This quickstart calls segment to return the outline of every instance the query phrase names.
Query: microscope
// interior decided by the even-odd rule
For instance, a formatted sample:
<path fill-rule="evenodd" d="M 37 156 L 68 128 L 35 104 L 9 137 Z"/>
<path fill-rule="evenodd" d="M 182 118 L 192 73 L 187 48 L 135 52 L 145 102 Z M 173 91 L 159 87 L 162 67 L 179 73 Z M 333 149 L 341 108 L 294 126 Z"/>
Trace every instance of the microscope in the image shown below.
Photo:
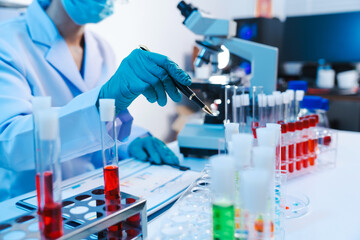
<path fill-rule="evenodd" d="M 212 18 L 186 2 L 182 1 L 177 6 L 181 13 L 185 19 L 183 23 L 190 31 L 197 35 L 203 36 L 203 40 L 196 40 L 196 44 L 200 47 L 200 51 L 194 63 L 196 67 L 200 67 L 204 64 L 211 64 L 213 74 L 219 73 L 218 64 L 218 54 L 222 51 L 221 46 L 224 46 L 233 54 L 247 60 L 251 63 L 250 87 L 248 90 L 251 95 L 252 86 L 263 86 L 263 90 L 265 94 L 270 94 L 276 89 L 278 54 L 278 49 L 270 46 L 241 39 L 236 38 L 236 22 L 229 20 Z M 225 103 L 224 94 L 219 94 L 223 97 L 220 98 L 221 102 L 219 106 L 219 114 L 216 121 L 207 121 L 206 119 L 201 123 L 187 123 L 178 135 L 178 140 L 180 151 L 185 156 L 191 155 L 206 156 L 217 154 L 219 149 L 219 143 L 224 137 L 224 126 L 223 122 L 224 118 L 223 110 Z M 224 92 L 224 86 L 217 85 L 211 86 L 211 82 L 204 82 L 204 86 Z"/>

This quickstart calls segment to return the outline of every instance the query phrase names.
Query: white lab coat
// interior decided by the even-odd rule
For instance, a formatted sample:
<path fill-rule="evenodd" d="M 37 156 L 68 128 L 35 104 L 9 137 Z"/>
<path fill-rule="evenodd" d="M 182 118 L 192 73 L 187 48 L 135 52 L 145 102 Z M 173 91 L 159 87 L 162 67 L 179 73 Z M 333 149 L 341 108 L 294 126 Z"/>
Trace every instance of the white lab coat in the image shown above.
<path fill-rule="evenodd" d="M 114 56 L 108 44 L 86 29 L 85 34 L 84 73 L 83 78 L 78 70 L 66 43 L 51 20 L 36 0 L 34 0 L 24 15 L 4 23 L 0 25 L 0 201 L 35 189 L 32 123 L 32 107 L 31 100 L 33 96 L 52 96 L 52 106 L 59 107 L 59 114 L 61 145 L 61 158 L 63 170 L 63 176 L 67 178 L 93 169 L 101 165 L 101 160 L 93 154 L 101 148 L 98 111 L 95 105 L 101 85 L 109 79 L 116 69 Z M 132 118 L 128 112 L 123 111 L 117 121 L 124 124 L 119 129 L 121 140 L 125 139 L 130 133 Z M 132 139 L 146 131 L 140 129 L 136 134 L 131 134 Z M 123 146 L 124 154 L 127 146 Z"/>

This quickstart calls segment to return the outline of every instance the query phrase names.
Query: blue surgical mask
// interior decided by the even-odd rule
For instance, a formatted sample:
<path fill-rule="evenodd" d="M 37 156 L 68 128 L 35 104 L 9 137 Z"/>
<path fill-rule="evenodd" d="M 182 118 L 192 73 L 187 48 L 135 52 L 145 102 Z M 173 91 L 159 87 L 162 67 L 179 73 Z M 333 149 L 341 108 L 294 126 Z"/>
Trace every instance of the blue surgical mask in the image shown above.
<path fill-rule="evenodd" d="M 79 25 L 83 25 L 89 23 L 97 23 L 104 19 L 113 14 L 114 10 L 114 0 L 61 0 L 64 8 L 67 13 L 74 22 Z"/>

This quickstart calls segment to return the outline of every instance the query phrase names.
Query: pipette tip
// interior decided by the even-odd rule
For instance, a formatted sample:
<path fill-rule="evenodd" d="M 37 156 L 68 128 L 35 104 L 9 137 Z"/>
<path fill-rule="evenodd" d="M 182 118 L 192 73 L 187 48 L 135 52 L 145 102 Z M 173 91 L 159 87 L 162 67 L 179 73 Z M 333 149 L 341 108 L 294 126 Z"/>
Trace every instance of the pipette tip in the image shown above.
<path fill-rule="evenodd" d="M 202 109 L 203 111 L 210 115 L 214 115 L 213 114 L 211 110 L 208 106 L 204 106 Z"/>

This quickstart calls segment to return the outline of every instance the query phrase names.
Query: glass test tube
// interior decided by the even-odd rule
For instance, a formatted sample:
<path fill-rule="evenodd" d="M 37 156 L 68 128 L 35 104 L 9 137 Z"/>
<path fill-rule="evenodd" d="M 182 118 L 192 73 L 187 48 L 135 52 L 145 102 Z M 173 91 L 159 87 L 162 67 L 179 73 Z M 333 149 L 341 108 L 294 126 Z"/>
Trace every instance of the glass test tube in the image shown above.
<path fill-rule="evenodd" d="M 58 115 L 55 109 L 38 110 L 35 114 L 35 127 L 38 131 L 35 135 L 38 150 L 36 156 L 36 184 L 38 199 L 39 228 L 42 236 L 42 238 L 53 239 L 61 237 L 63 233 L 62 204 L 61 193 L 61 168 L 59 159 L 60 153 L 60 145 L 59 130 Z"/>
<path fill-rule="evenodd" d="M 225 102 L 226 100 L 225 109 L 225 123 L 239 123 L 239 119 L 241 104 L 241 95 L 243 95 L 246 88 L 232 85 L 226 85 L 225 88 Z"/>
<path fill-rule="evenodd" d="M 267 122 L 270 123 L 276 123 L 275 118 L 275 97 L 272 95 L 267 95 L 267 101 L 268 105 L 267 114 L 267 120 L 268 118 Z"/>
<path fill-rule="evenodd" d="M 282 96 L 280 91 L 274 91 L 273 94 L 275 101 L 275 123 L 277 123 L 277 122 L 282 120 L 282 115 L 283 117 L 282 110 Z"/>
<path fill-rule="evenodd" d="M 283 106 L 283 112 L 282 121 L 284 121 L 286 123 L 290 121 L 290 100 L 289 93 L 285 92 L 283 94 L 282 92 Z"/>
<path fill-rule="evenodd" d="M 302 119 L 303 128 L 302 133 L 302 138 L 303 142 L 302 144 L 303 150 L 303 168 L 308 168 L 309 164 L 309 128 L 309 120 L 307 119 Z"/>
<path fill-rule="evenodd" d="M 246 225 L 248 228 L 249 233 L 248 234 L 247 240 L 266 240 L 273 239 L 274 231 L 274 226 L 271 214 L 272 208 L 271 203 L 269 206 L 269 199 L 271 199 L 272 190 L 271 181 L 272 178 L 271 173 L 263 169 L 256 169 L 244 171 L 241 177 L 241 181 L 243 184 L 241 194 L 243 197 L 244 204 L 244 208 L 249 212 L 249 216 L 246 219 Z"/>
<path fill-rule="evenodd" d="M 268 120 L 267 117 L 267 98 L 265 94 L 258 94 L 258 105 L 259 123 L 259 127 L 265 127 L 266 124 Z"/>
<path fill-rule="evenodd" d="M 38 117 L 37 115 L 39 111 L 50 109 L 51 105 L 51 97 L 45 96 L 40 96 L 38 97 L 33 97 L 32 101 L 33 117 L 33 133 L 34 153 L 34 160 L 36 164 L 36 172 L 39 173 L 41 171 L 39 163 L 40 163 L 39 154 L 40 151 L 39 146 L 39 137 L 38 126 L 37 121 L 38 123 Z M 40 192 L 42 192 L 40 188 L 42 186 L 39 186 L 38 191 L 37 198 L 37 202 L 39 207 L 38 209 L 38 213 L 40 213 L 40 208 L 43 204 L 41 201 L 41 196 Z"/>
<path fill-rule="evenodd" d="M 264 107 L 259 108 L 259 100 L 258 95 L 263 96 L 263 87 L 261 86 L 253 86 L 252 89 L 252 117 L 251 128 L 255 139 L 257 138 L 256 134 L 256 130 L 260 125 L 260 117 L 263 116 Z"/>
<path fill-rule="evenodd" d="M 250 133 L 252 132 L 251 127 L 251 120 L 252 122 L 250 100 L 249 94 L 244 94 L 242 95 L 241 96 L 241 103 L 239 119 L 239 132 L 242 133 Z"/>
<path fill-rule="evenodd" d="M 296 155 L 295 166 L 297 171 L 301 171 L 302 167 L 303 153 L 303 149 L 302 145 L 303 141 L 302 136 L 302 132 L 303 126 L 301 121 L 296 121 L 295 123 L 295 127 L 296 131 L 295 131 L 296 149 Z"/>
<path fill-rule="evenodd" d="M 213 222 L 213 238 L 216 239 L 233 240 L 235 235 L 235 212 L 234 203 L 235 181 L 235 174 L 234 161 L 233 157 L 226 155 L 218 155 L 210 158 L 211 165 L 212 169 L 211 173 L 212 175 L 212 182 L 211 186 L 212 190 L 212 200 Z"/>
<path fill-rule="evenodd" d="M 315 166 L 316 155 L 315 146 L 316 145 L 315 141 L 317 142 L 316 134 L 315 132 L 316 120 L 314 117 L 310 117 L 309 120 L 309 162 L 310 166 Z"/>
<path fill-rule="evenodd" d="M 285 123 L 281 123 L 281 171 L 282 171 L 286 173 L 288 172 L 288 141 L 287 124 Z"/>
<path fill-rule="evenodd" d="M 289 100 L 289 121 L 287 122 L 292 122 L 296 121 L 295 110 L 295 94 L 294 90 L 290 89 L 286 90 L 286 92 L 288 94 Z"/>
<path fill-rule="evenodd" d="M 296 90 L 295 95 L 295 102 L 294 111 L 295 121 L 298 120 L 298 116 L 300 112 L 300 103 L 303 99 L 305 92 L 302 90 Z"/>
<path fill-rule="evenodd" d="M 117 141 L 116 131 L 115 110 L 115 99 L 100 99 L 99 102 L 101 129 L 102 155 L 104 168 L 103 169 L 105 191 L 106 213 L 110 214 L 120 209 L 121 205 L 119 182 L 118 162 Z M 108 235 L 113 237 L 117 237 L 122 236 L 122 223 L 119 223 L 108 228 Z"/>
<path fill-rule="evenodd" d="M 291 175 L 293 173 L 295 168 L 296 150 L 295 146 L 296 142 L 295 133 L 295 124 L 294 122 L 290 122 L 287 124 L 288 136 L 288 171 Z"/>

